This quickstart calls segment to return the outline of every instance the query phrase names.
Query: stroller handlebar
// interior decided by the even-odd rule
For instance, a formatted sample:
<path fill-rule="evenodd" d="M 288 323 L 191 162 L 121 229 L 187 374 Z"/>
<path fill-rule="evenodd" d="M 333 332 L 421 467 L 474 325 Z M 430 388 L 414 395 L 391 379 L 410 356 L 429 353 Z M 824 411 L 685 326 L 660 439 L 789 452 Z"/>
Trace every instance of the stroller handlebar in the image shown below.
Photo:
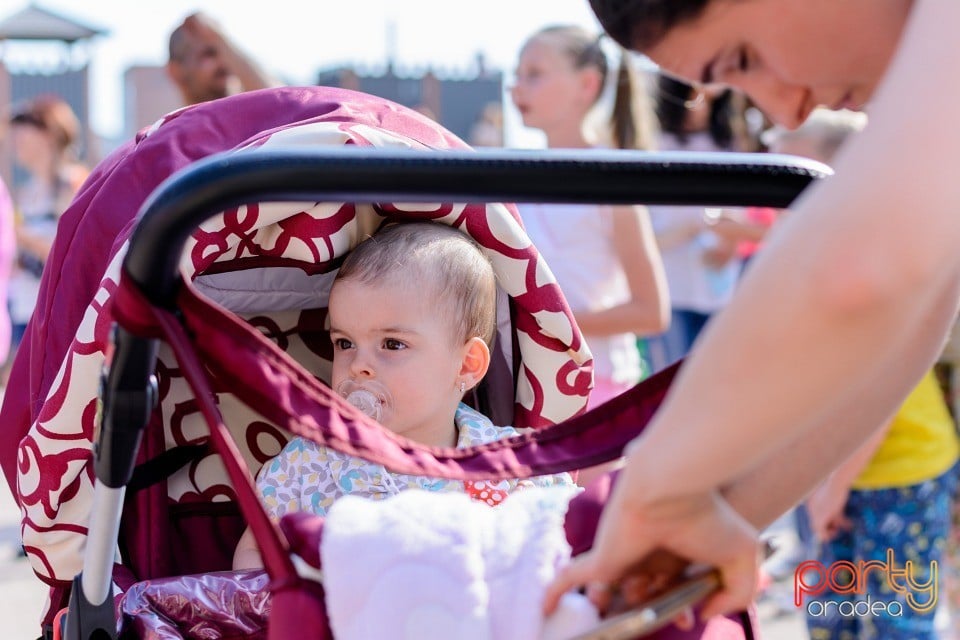
<path fill-rule="evenodd" d="M 514 202 L 787 207 L 811 181 L 832 174 L 830 168 L 816 161 L 785 155 L 724 152 L 653 152 L 614 150 L 581 150 L 559 151 L 502 150 L 469 152 L 392 150 L 348 147 L 319 149 L 289 148 L 253 149 L 212 155 L 179 171 L 163 182 L 143 205 L 124 263 L 124 269 L 152 304 L 171 309 L 179 283 L 178 262 L 187 239 L 204 220 L 232 207 L 253 202 L 288 201 L 399 202 Z"/>
<path fill-rule="evenodd" d="M 514 150 L 469 152 L 393 150 L 352 147 L 312 149 L 296 148 L 246 149 L 209 156 L 171 176 L 154 191 L 142 207 L 123 264 L 124 274 L 149 304 L 172 311 L 182 282 L 178 266 L 188 239 L 203 222 L 232 207 L 258 202 L 512 202 L 786 207 L 814 180 L 832 174 L 828 166 L 800 158 L 764 154 L 615 151 L 589 150 L 537 152 Z M 94 453 L 97 495 L 103 495 L 101 512 L 119 515 L 143 431 L 158 396 L 153 378 L 158 338 L 140 336 L 120 327 L 114 337 L 114 351 L 102 378 L 103 418 Z M 104 537 L 112 544 L 86 547 L 83 573 L 75 581 L 66 630 L 69 637 L 112 637 L 113 601 L 107 597 L 120 518 L 111 517 Z M 262 550 L 281 578 L 291 576 L 294 568 L 275 535 Z M 266 532 L 271 526 L 250 491 L 238 491 L 242 511 Z M 240 464 L 226 464 L 235 488 L 245 481 Z M 651 613 L 638 614 L 645 625 Z M 215 433 L 215 416 L 210 420 L 212 437 Z M 676 599 L 664 603 L 669 613 Z"/>

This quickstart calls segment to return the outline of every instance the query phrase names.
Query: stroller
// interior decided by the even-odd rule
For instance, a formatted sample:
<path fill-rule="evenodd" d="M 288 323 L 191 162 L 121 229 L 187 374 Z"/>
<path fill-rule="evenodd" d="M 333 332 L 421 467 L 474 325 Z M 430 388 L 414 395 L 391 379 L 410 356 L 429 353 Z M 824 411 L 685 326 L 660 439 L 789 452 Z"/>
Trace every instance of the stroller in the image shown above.
<path fill-rule="evenodd" d="M 512 206 L 482 204 L 503 201 L 632 202 L 785 205 L 825 168 L 809 161 L 785 165 L 773 159 L 676 155 L 570 154 L 542 161 L 527 153 L 468 153 L 467 146 L 423 116 L 376 98 L 347 91 L 316 87 L 265 90 L 175 112 L 103 161 L 63 218 L 41 294 L 41 304 L 14 370 L 2 413 L 7 428 L 3 463 L 5 475 L 18 487 L 24 543 L 39 578 L 52 587 L 44 624 L 59 631 L 52 619 L 70 593 L 67 638 L 114 637 L 125 597 L 168 578 L 174 591 L 188 583 L 178 576 L 223 572 L 246 520 L 262 549 L 272 592 L 269 638 L 327 632 L 321 586 L 300 576 L 289 557 L 292 547 L 305 559 L 317 524 L 295 518 L 284 521 L 285 541 L 266 518 L 252 490 L 250 475 L 294 433 L 402 472 L 466 480 L 526 477 L 582 468 L 614 459 L 650 418 L 668 388 L 673 368 L 586 415 L 583 411 L 590 386 L 590 355 L 556 284 L 527 240 Z M 502 283 L 498 301 L 499 332 L 494 366 L 472 403 L 496 423 L 539 429 L 533 433 L 479 448 L 438 452 L 385 433 L 350 409 L 318 379 L 329 379 L 330 346 L 324 328 L 323 296 L 344 253 L 384 222 L 427 218 L 451 224 L 471 235 L 488 253 Z M 576 552 L 588 548 L 609 483 L 583 496 L 580 515 L 567 525 Z M 122 633 L 136 633 L 136 620 L 126 616 Z M 82 276 L 69 284 L 58 279 L 65 273 Z M 256 627 L 243 637 L 263 637 L 266 631 Z"/>

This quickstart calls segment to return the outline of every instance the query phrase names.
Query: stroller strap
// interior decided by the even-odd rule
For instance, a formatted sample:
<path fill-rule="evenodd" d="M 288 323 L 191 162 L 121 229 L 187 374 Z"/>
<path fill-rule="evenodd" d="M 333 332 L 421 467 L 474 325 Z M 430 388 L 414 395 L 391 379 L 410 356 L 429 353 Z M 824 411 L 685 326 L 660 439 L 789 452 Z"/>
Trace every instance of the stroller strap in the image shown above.
<path fill-rule="evenodd" d="M 211 451 L 207 443 L 200 444 L 179 446 L 163 452 L 141 464 L 135 467 L 130 481 L 126 485 L 128 494 L 134 493 L 166 480 L 180 469 L 204 457 Z"/>

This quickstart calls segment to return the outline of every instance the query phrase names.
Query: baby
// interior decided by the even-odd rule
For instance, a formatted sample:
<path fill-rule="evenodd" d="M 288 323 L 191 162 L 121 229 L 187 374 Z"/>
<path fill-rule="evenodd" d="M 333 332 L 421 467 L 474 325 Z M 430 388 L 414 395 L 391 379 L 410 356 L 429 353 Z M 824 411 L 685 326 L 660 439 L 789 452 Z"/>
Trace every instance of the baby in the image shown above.
<path fill-rule="evenodd" d="M 438 447 L 468 447 L 519 434 L 514 428 L 494 426 L 486 417 L 461 402 L 466 392 L 478 385 L 487 372 L 495 329 L 496 282 L 491 264 L 469 237 L 445 224 L 415 222 L 389 226 L 351 251 L 334 280 L 329 299 L 330 335 L 334 349 L 331 387 L 355 406 L 393 432 L 417 442 Z M 465 482 L 393 473 L 380 466 L 295 436 L 276 458 L 265 464 L 256 480 L 262 501 L 273 519 L 297 510 L 324 516 L 335 500 L 347 493 L 381 500 L 409 488 L 430 491 L 462 491 L 492 505 L 502 501 L 510 491 L 527 486 L 574 484 L 569 474 L 495 482 Z M 240 539 L 234 558 L 235 570 L 262 566 L 250 529 Z"/>

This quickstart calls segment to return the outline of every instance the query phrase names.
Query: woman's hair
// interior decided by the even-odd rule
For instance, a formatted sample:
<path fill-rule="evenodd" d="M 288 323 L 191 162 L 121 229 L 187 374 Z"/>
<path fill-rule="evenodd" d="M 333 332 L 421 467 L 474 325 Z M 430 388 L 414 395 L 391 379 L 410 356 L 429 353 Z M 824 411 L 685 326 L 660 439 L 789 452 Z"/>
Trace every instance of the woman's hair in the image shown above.
<path fill-rule="evenodd" d="M 693 20 L 700 16 L 710 0 L 590 0 L 591 7 L 602 27 L 620 46 L 629 49 L 643 51 L 655 45 L 670 31 L 676 26 Z"/>
<path fill-rule="evenodd" d="M 685 143 L 690 132 L 685 125 L 691 103 L 699 99 L 707 100 L 709 108 L 708 132 L 715 144 L 722 149 L 732 149 L 737 147 L 738 138 L 743 137 L 745 126 L 742 115 L 742 105 L 732 90 L 727 89 L 712 98 L 705 97 L 697 98 L 697 90 L 690 84 L 661 73 L 658 77 L 655 101 L 657 118 L 662 131 L 673 135 Z"/>
<path fill-rule="evenodd" d="M 14 112 L 10 120 L 11 124 L 31 125 L 46 132 L 54 139 L 58 153 L 63 154 L 77 142 L 80 127 L 78 119 L 69 104 L 59 97 L 54 95 L 42 95 L 36 97 L 20 109 Z"/>
<path fill-rule="evenodd" d="M 412 279 L 425 294 L 432 294 L 441 313 L 445 313 L 454 328 L 454 337 L 464 343 L 472 337 L 479 337 L 492 347 L 496 325 L 496 281 L 492 265 L 475 241 L 463 233 L 447 225 L 433 222 L 410 222 L 389 225 L 361 243 L 347 255 L 334 281 L 347 280 L 374 283 L 395 276 Z"/>
<path fill-rule="evenodd" d="M 615 92 L 609 126 L 613 144 L 619 149 L 651 149 L 655 139 L 655 121 L 647 92 L 639 84 L 625 51 L 621 51 L 620 65 L 617 71 Z M 572 25 L 549 26 L 535 33 L 529 40 L 547 37 L 557 44 L 559 48 L 572 62 L 575 69 L 596 68 L 600 74 L 601 88 L 594 100 L 599 100 L 610 74 L 610 67 L 600 39 L 581 27 Z"/>

